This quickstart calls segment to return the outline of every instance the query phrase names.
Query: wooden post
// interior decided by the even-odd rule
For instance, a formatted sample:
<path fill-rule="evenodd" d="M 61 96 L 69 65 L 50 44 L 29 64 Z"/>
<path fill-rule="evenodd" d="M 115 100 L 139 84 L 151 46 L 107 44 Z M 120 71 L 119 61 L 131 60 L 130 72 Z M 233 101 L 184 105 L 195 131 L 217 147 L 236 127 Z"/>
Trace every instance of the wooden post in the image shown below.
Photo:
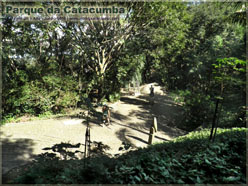
<path fill-rule="evenodd" d="M 86 159 L 90 154 L 90 135 L 89 120 L 89 111 L 90 113 L 89 108 L 89 104 L 88 106 L 87 121 L 86 119 L 87 123 L 87 124 L 85 136 L 85 142 L 84 157 L 84 168 L 86 165 Z"/>
<path fill-rule="evenodd" d="M 154 119 L 153 126 L 155 130 L 156 133 L 158 131 L 157 124 L 157 120 L 155 116 Z"/>
<path fill-rule="evenodd" d="M 157 127 L 157 120 L 155 116 L 154 119 L 153 123 L 150 128 L 150 130 L 148 142 L 149 145 L 152 144 L 155 134 L 158 130 Z"/>
<path fill-rule="evenodd" d="M 87 135 L 88 131 L 86 127 L 85 140 L 85 142 L 84 147 L 85 145 L 84 152 L 84 168 L 86 165 L 86 161 L 87 153 L 86 155 L 87 151 L 87 137 L 88 133 Z"/>
<path fill-rule="evenodd" d="M 90 157 L 90 150 L 91 146 L 90 135 L 90 128 L 88 128 L 88 157 Z"/>
<path fill-rule="evenodd" d="M 148 140 L 148 144 L 151 145 L 153 141 L 154 137 L 155 130 L 152 126 L 150 129 L 149 139 Z"/>

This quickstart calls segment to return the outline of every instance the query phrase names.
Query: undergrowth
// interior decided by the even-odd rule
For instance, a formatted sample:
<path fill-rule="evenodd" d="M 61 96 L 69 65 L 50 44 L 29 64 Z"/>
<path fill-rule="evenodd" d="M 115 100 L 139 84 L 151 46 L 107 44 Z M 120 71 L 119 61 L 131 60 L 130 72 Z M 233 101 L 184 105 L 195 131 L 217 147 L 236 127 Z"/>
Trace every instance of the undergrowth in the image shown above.
<path fill-rule="evenodd" d="M 74 160 L 64 161 L 56 159 L 43 158 L 37 161 L 32 168 L 25 172 L 23 175 L 12 181 L 12 183 L 47 183 L 51 184 L 60 183 L 64 184 L 81 183 L 96 184 L 94 183 L 143 184 L 148 184 L 152 183 L 163 184 L 179 184 L 183 183 L 192 184 L 196 183 L 201 184 L 245 184 L 246 180 L 245 176 L 246 170 L 246 134 L 247 130 L 244 128 L 235 128 L 231 129 L 218 129 L 214 144 L 209 142 L 209 130 L 204 130 L 197 132 L 192 132 L 185 136 L 179 137 L 172 141 L 149 146 L 150 147 L 129 152 L 117 158 L 111 158 L 107 156 L 100 156 L 93 158 L 87 159 L 85 167 L 84 160 Z"/>
<path fill-rule="evenodd" d="M 59 113 L 53 114 L 53 113 L 48 111 L 37 115 L 33 115 L 29 114 L 19 116 L 15 116 L 12 114 L 10 114 L 4 117 L 1 122 L 0 125 L 3 125 L 9 123 L 14 123 L 30 121 L 42 120 L 47 119 L 51 119 L 55 118 L 64 117 L 76 116 L 76 112 L 77 113 L 81 111 L 82 113 L 83 109 L 66 109 L 68 110 L 63 110 Z"/>

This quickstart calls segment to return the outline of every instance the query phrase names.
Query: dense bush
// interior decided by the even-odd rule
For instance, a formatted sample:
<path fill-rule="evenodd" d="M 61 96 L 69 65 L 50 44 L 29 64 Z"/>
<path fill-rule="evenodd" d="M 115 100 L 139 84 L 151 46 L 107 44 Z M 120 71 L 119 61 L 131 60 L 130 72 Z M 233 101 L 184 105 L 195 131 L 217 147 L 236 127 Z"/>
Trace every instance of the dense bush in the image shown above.
<path fill-rule="evenodd" d="M 17 73 L 15 81 L 11 82 L 7 85 L 8 87 L 7 91 L 4 92 L 3 98 L 4 102 L 3 107 L 4 112 L 3 113 L 4 118 L 6 119 L 13 116 L 20 116 L 24 114 L 37 115 L 49 112 L 50 113 L 55 113 L 59 112 L 65 108 L 72 107 L 76 107 L 79 97 L 77 90 L 77 82 L 69 77 L 65 77 L 61 78 L 59 75 L 55 75 L 43 76 L 42 79 L 29 80 L 27 77 L 27 74 L 22 71 Z M 22 83 L 19 85 L 17 84 Z"/>
<path fill-rule="evenodd" d="M 183 130 L 189 131 L 189 132 L 194 130 L 200 126 L 209 127 L 212 125 L 215 110 L 216 102 L 216 98 L 222 98 L 218 106 L 218 115 L 217 113 L 218 126 L 222 128 L 242 127 L 246 127 L 245 120 L 245 105 L 244 107 L 245 102 L 243 97 L 240 98 L 236 93 L 231 94 L 230 92 L 223 97 L 212 95 L 208 95 L 202 94 L 199 90 L 195 91 L 190 90 L 186 89 L 187 90 L 178 90 L 171 94 L 174 100 L 182 105 L 183 113 L 183 117 L 182 122 L 177 122 L 177 127 Z"/>
<path fill-rule="evenodd" d="M 163 184 L 176 183 L 187 183 L 191 184 L 195 183 L 224 184 L 237 184 L 246 182 L 245 174 L 246 170 L 245 164 L 246 160 L 246 134 L 247 130 L 243 128 L 236 129 L 218 129 L 215 143 L 209 143 L 208 139 L 209 135 L 209 130 L 205 130 L 198 132 L 193 132 L 169 142 L 153 145 L 147 148 L 129 152 L 117 158 L 110 158 L 105 156 L 88 159 L 84 167 L 84 160 L 65 161 L 51 160 L 47 159 L 39 160 L 33 167 L 18 178 L 13 181 L 15 183 L 102 183 L 131 183 L 135 184 L 142 183 L 159 183 Z"/>
<path fill-rule="evenodd" d="M 188 90 L 182 90 L 177 92 L 180 98 L 179 100 L 174 100 L 183 103 L 183 108 L 184 116 L 183 123 L 178 126 L 180 128 L 187 131 L 192 131 L 198 127 L 203 123 L 208 124 L 212 121 L 212 115 L 208 113 L 213 113 L 214 107 L 214 103 L 209 96 L 204 95 L 199 92 L 195 92 Z"/>

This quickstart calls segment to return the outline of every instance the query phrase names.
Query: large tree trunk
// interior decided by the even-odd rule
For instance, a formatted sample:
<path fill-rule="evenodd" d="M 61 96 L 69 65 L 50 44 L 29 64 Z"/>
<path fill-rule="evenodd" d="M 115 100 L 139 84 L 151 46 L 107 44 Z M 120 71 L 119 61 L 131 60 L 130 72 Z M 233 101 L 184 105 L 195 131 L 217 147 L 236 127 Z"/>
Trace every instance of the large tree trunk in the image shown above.
<path fill-rule="evenodd" d="M 105 95 L 105 90 L 104 89 L 105 85 L 105 81 L 104 74 L 99 73 L 99 77 L 100 76 L 97 83 L 98 95 L 97 101 L 100 102 L 101 100 Z"/>

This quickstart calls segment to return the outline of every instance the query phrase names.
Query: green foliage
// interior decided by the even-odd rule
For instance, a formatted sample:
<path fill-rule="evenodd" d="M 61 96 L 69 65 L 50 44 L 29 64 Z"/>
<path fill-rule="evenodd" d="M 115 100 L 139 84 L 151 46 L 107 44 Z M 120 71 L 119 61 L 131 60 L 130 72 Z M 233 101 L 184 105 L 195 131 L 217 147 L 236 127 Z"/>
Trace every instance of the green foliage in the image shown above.
<path fill-rule="evenodd" d="M 245 63 L 244 58 L 245 50 L 243 38 L 244 30 L 238 25 L 232 25 L 224 22 L 218 23 L 222 18 L 221 10 L 217 10 L 214 4 L 201 4 L 196 11 L 193 6 L 191 11 L 200 13 L 193 16 L 197 24 L 195 22 L 191 28 L 192 36 L 187 48 L 182 58 L 179 58 L 178 64 L 172 72 L 176 75 L 170 73 L 170 77 L 167 77 L 167 84 L 170 89 L 175 89 L 184 104 L 184 119 L 182 124 L 186 130 L 191 130 L 203 124 L 206 126 L 210 125 L 214 114 L 214 105 L 217 97 L 221 97 L 221 108 L 219 111 L 219 126 L 223 127 L 242 126 L 241 123 L 237 124 L 237 115 L 243 115 L 238 112 L 239 108 L 245 105 Z M 210 32 L 207 35 L 208 28 L 205 27 L 207 23 L 211 25 L 219 23 L 214 29 L 219 28 L 214 32 Z M 206 21 L 197 22 L 199 18 L 204 13 Z M 212 11 L 212 9 L 216 9 L 216 14 L 205 14 L 209 11 Z M 188 48 L 191 44 L 192 41 L 196 45 L 200 46 Z M 209 7 L 209 9 L 204 9 L 204 7 Z M 243 116 L 241 120 L 245 120 Z"/>
<path fill-rule="evenodd" d="M 4 97 L 6 101 L 3 107 L 5 111 L 4 114 L 7 114 L 7 112 L 11 112 L 14 114 L 20 114 L 26 113 L 34 115 L 38 115 L 47 112 L 53 112 L 55 113 L 60 111 L 64 108 L 71 107 L 75 107 L 79 99 L 78 93 L 75 90 L 75 81 L 71 80 L 69 77 L 63 78 L 58 77 L 54 76 L 44 76 L 42 79 L 43 81 L 38 80 L 24 81 L 23 76 L 21 76 L 20 79 L 24 84 L 18 89 L 18 94 L 14 94 L 11 90 L 9 92 L 5 92 Z M 15 86 L 15 84 L 11 84 L 8 86 Z M 13 87 L 13 91 L 17 88 Z M 20 72 L 17 73 L 19 76 Z"/>
<path fill-rule="evenodd" d="M 229 5 L 227 6 L 231 6 L 235 9 L 234 10 L 232 14 L 227 16 L 226 20 L 233 23 L 237 23 L 240 24 L 245 27 L 246 23 L 246 13 L 247 7 L 245 3 L 244 2 L 240 2 L 226 1 L 225 3 Z"/>
<path fill-rule="evenodd" d="M 236 103 L 232 106 L 223 104 L 223 113 L 228 113 L 227 120 L 220 118 L 221 124 L 228 122 L 230 123 L 243 113 L 234 112 L 243 106 L 245 98 L 245 78 L 244 74 L 245 48 L 245 27 L 241 25 L 226 22 L 226 18 L 236 12 L 237 6 L 228 6 L 224 3 L 177 3 L 155 2 L 140 2 L 138 3 L 122 3 L 121 6 L 127 7 L 127 14 L 122 16 L 120 20 L 105 22 L 94 22 L 86 21 L 79 24 L 75 22 L 54 22 L 47 24 L 40 22 L 18 22 L 10 17 L 4 17 L 0 28 L 3 34 L 3 47 L 2 51 L 3 63 L 3 116 L 6 121 L 24 114 L 39 115 L 45 113 L 56 113 L 61 112 L 65 109 L 82 105 L 82 100 L 85 96 L 99 101 L 106 99 L 113 102 L 119 99 L 120 89 L 130 82 L 138 80 L 140 84 L 155 81 L 166 86 L 170 90 L 180 90 L 184 101 L 185 119 L 187 126 L 192 122 L 192 129 L 204 122 L 208 123 L 212 115 L 212 103 L 215 97 L 220 95 L 219 86 L 221 82 L 225 82 L 225 87 L 229 89 L 225 96 L 224 102 L 230 102 L 231 97 L 241 98 L 241 101 Z M 241 87 L 242 91 L 238 91 Z"/>
<path fill-rule="evenodd" d="M 213 72 L 215 80 L 219 83 L 224 83 L 226 87 L 227 86 L 237 85 L 241 85 L 241 86 L 245 84 L 244 80 L 246 69 L 245 71 L 246 63 L 246 62 L 237 58 L 232 57 L 230 58 L 221 58 L 217 59 L 217 63 L 216 64 L 212 64 L 214 68 Z"/>
<path fill-rule="evenodd" d="M 207 124 L 211 122 L 212 117 L 213 116 L 208 113 L 211 113 L 214 107 L 214 103 L 211 98 L 210 96 L 206 96 L 204 95 L 200 92 L 195 92 L 188 90 L 180 90 L 182 91 L 178 91 L 177 96 L 174 96 L 174 100 L 177 102 L 181 103 L 183 107 L 183 115 L 184 113 L 183 123 L 180 123 L 177 127 L 187 131 L 191 131 L 204 124 L 206 125 Z"/>
<path fill-rule="evenodd" d="M 95 184 L 99 183 L 130 184 L 180 184 L 184 183 L 191 184 L 244 184 L 246 181 L 246 169 L 245 165 L 246 159 L 246 134 L 247 130 L 243 128 L 235 128 L 231 129 L 218 129 L 215 143 L 209 143 L 209 130 L 203 130 L 199 132 L 192 132 L 185 136 L 179 137 L 172 141 L 150 146 L 147 148 L 129 152 L 115 159 L 104 156 L 88 159 L 85 167 L 84 160 L 68 161 L 49 160 L 49 158 L 40 160 L 29 170 L 12 182 L 15 183 L 46 183 L 53 184 L 58 183 L 69 184 L 74 183 Z"/>
<path fill-rule="evenodd" d="M 120 93 L 115 92 L 115 93 L 109 95 L 109 98 L 110 102 L 114 102 L 120 100 Z"/>
<path fill-rule="evenodd" d="M 209 130 L 204 130 L 200 132 L 193 132 L 183 137 L 177 138 L 175 141 L 167 143 L 155 145 L 150 148 L 128 154 L 120 158 L 121 162 L 116 166 L 114 174 L 111 178 L 115 180 L 110 183 L 133 183 L 137 184 L 142 183 L 158 183 L 175 184 L 186 183 L 190 184 L 199 183 L 245 183 L 245 150 L 237 149 L 242 146 L 245 147 L 245 129 L 235 129 L 231 130 L 219 130 L 216 143 L 212 144 L 207 143 L 210 132 Z"/>

